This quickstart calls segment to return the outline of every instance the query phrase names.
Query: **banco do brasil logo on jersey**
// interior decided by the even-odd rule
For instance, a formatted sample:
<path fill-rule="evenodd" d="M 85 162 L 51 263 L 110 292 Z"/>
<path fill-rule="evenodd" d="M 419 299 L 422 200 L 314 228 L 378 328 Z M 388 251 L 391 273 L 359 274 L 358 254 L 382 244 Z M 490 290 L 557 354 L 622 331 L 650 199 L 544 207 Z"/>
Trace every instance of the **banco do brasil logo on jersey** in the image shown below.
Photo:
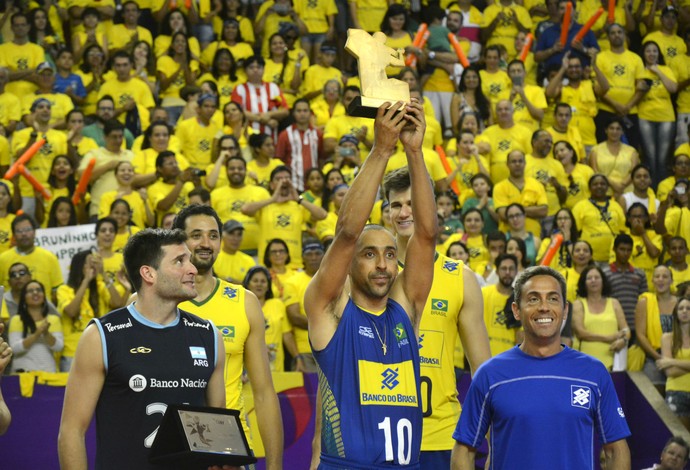
<path fill-rule="evenodd" d="M 383 378 L 381 388 L 387 388 L 390 390 L 394 389 L 399 383 L 397 379 L 399 375 L 396 368 L 395 370 L 388 368 L 381 374 Z"/>

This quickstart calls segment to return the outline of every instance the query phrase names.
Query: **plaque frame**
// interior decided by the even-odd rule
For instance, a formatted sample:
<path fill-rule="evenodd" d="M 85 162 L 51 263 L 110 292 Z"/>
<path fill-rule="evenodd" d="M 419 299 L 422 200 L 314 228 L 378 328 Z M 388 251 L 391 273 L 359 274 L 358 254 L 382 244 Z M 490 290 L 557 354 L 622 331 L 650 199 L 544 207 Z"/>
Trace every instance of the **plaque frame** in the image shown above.
<path fill-rule="evenodd" d="M 183 404 L 172 404 L 167 407 L 149 454 L 149 462 L 156 464 L 163 464 L 167 468 L 183 470 L 196 470 L 214 465 L 241 466 L 256 463 L 257 459 L 252 453 L 241 423 L 239 410 L 208 407 L 202 407 Z M 183 412 L 193 418 L 198 418 L 197 422 L 203 423 L 215 418 L 222 418 L 228 422 L 233 443 L 239 443 L 242 448 L 230 450 L 194 449 L 190 443 L 196 439 L 191 437 L 194 433 L 189 427 L 189 423 L 183 423 Z"/>

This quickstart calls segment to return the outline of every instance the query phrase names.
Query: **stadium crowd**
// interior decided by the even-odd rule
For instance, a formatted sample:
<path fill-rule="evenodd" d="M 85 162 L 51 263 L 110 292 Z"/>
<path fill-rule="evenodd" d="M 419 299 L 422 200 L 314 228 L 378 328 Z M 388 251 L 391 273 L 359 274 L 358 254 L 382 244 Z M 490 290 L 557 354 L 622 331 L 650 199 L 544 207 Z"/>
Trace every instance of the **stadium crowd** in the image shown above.
<path fill-rule="evenodd" d="M 575 347 L 598 358 L 611 370 L 643 370 L 664 395 L 671 409 L 690 427 L 690 140 L 690 4 L 684 0 L 583 0 L 404 1 L 370 0 L 148 0 L 6 0 L 0 16 L 0 173 L 8 178 L 0 180 L 0 282 L 4 287 L 2 315 L 15 356 L 9 371 L 68 371 L 81 334 L 89 321 L 125 304 L 133 291 L 122 265 L 122 250 L 131 235 L 147 227 L 172 227 L 175 214 L 190 204 L 210 204 L 223 222 L 222 247 L 213 269 L 216 276 L 254 291 L 263 309 L 271 369 L 314 372 L 316 368 L 307 336 L 304 293 L 335 233 L 340 205 L 374 140 L 373 120 L 349 115 L 349 104 L 361 94 L 355 59 L 344 51 L 348 27 L 384 33 L 386 46 L 404 50 L 407 67 L 388 67 L 387 74 L 409 83 L 411 96 L 423 100 L 427 125 L 423 148 L 425 163 L 434 182 L 439 223 L 438 252 L 470 266 L 482 288 L 484 315 L 492 356 L 521 342 L 521 330 L 510 311 L 513 280 L 526 267 L 545 262 L 566 277 L 571 313 L 562 335 Z M 64 280 L 55 255 L 35 245 L 36 229 L 95 223 L 96 246 L 73 257 L 68 277 Z M 408 223 L 401 212 L 391 221 L 389 204 L 382 195 L 369 220 L 385 226 Z M 407 165 L 402 145 L 389 161 L 386 173 Z M 415 36 L 422 22 L 429 33 L 425 44 Z M 466 369 L 462 348 L 457 347 L 456 368 Z M 33 157 L 13 165 L 27 151 Z"/>

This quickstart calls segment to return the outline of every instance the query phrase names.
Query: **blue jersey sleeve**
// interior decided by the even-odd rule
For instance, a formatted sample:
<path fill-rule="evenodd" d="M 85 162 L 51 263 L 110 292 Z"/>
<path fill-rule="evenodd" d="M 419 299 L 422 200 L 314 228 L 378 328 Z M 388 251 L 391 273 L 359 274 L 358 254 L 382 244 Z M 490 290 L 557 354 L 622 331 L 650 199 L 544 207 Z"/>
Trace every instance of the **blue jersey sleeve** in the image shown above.
<path fill-rule="evenodd" d="M 489 381 L 485 369 L 479 368 L 472 381 L 465 400 L 463 404 L 461 415 L 452 437 L 457 441 L 476 449 L 480 447 L 490 425 L 490 409 L 489 402 L 490 396 Z"/>
<path fill-rule="evenodd" d="M 610 443 L 627 437 L 631 435 L 629 428 L 626 421 L 623 409 L 618 399 L 617 394 L 610 375 L 602 365 L 599 379 L 601 395 L 598 405 L 596 420 L 596 424 L 600 435 L 604 444 Z"/>

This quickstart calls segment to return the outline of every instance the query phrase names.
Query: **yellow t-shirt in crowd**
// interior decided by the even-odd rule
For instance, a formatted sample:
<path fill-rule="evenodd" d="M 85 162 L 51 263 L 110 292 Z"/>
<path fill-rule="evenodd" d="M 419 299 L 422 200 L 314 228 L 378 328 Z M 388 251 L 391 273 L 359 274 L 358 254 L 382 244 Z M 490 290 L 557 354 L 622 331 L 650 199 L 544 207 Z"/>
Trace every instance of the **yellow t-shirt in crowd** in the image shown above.
<path fill-rule="evenodd" d="M 588 199 L 578 202 L 573 209 L 573 214 L 577 227 L 581 232 L 580 238 L 589 242 L 592 247 L 593 253 L 593 260 L 597 262 L 608 262 L 610 253 L 615 236 L 622 232 L 628 231 L 625 225 L 625 215 L 623 210 L 619 204 L 610 197 L 606 204 L 600 206 Z"/>
<path fill-rule="evenodd" d="M 526 155 L 532 152 L 531 140 L 532 132 L 523 126 L 516 124 L 513 127 L 505 129 L 496 124 L 489 127 L 481 134 L 476 139 L 476 143 L 484 142 L 489 144 L 491 149 L 488 155 L 491 178 L 494 184 L 505 179 L 509 176 L 509 171 L 507 167 L 507 156 L 514 150 L 520 150 Z"/>
<path fill-rule="evenodd" d="M 656 122 L 675 122 L 675 115 L 670 94 L 660 79 L 658 75 L 649 70 L 645 69 L 643 73 L 643 78 L 652 80 L 652 86 L 646 93 L 638 105 L 638 115 L 640 119 Z M 672 69 L 668 66 L 658 65 L 659 70 L 670 80 L 676 83 L 676 77 Z"/>
<path fill-rule="evenodd" d="M 248 270 L 256 264 L 252 257 L 240 251 L 233 254 L 221 250 L 213 266 L 214 274 L 218 277 L 232 283 L 242 284 Z"/>
<path fill-rule="evenodd" d="M 546 206 L 548 205 L 547 195 L 543 185 L 537 180 L 531 177 L 525 176 L 522 191 L 512 182 L 508 179 L 500 181 L 494 186 L 493 193 L 494 206 L 496 210 L 506 207 L 512 203 L 520 203 L 523 207 Z M 536 236 L 540 235 L 541 229 L 540 221 L 529 217 L 525 217 L 525 229 Z M 505 222 L 501 222 L 499 228 L 504 232 L 508 230 L 508 226 Z"/>
<path fill-rule="evenodd" d="M 51 129 L 44 133 L 40 132 L 36 138 L 36 140 L 43 138 L 47 141 L 30 160 L 25 165 L 26 169 L 47 189 L 47 183 L 53 160 L 57 155 L 67 155 L 67 139 L 65 133 Z M 17 155 L 19 151 L 25 148 L 31 138 L 31 134 L 35 130 L 32 128 L 26 128 L 14 132 L 12 139 L 12 155 Z M 19 187 L 24 197 L 30 197 L 34 194 L 34 190 L 30 183 L 24 178 L 20 177 Z"/>
<path fill-rule="evenodd" d="M 65 307 L 75 299 L 75 290 L 71 287 L 67 285 L 60 286 L 57 290 L 57 308 L 62 317 L 62 327 L 64 338 L 64 347 L 62 355 L 70 358 L 74 357 L 78 342 L 84 330 L 92 318 L 102 317 L 110 311 L 110 302 L 111 296 L 104 282 L 99 280 L 97 281 L 98 303 L 98 312 L 95 312 L 89 301 L 89 296 L 90 290 L 87 289 L 80 304 L 80 310 L 78 316 L 74 318 L 69 317 L 64 311 Z"/>
<path fill-rule="evenodd" d="M 240 188 L 234 188 L 227 186 L 216 189 L 211 192 L 211 202 L 212 206 L 224 224 L 229 220 L 236 220 L 242 223 L 244 227 L 244 232 L 240 250 L 249 250 L 256 249 L 259 236 L 259 227 L 257 221 L 254 217 L 245 215 L 241 211 L 242 206 L 247 203 L 269 199 L 271 195 L 266 189 L 252 184 L 248 184 Z M 260 257 L 264 254 L 260 253 Z"/>
<path fill-rule="evenodd" d="M 636 80 L 643 79 L 644 65 L 641 58 L 634 53 L 627 50 L 622 53 L 615 53 L 611 51 L 604 51 L 598 54 L 596 58 L 596 62 L 598 67 L 608 80 L 610 88 L 606 95 L 609 98 L 621 104 L 627 104 L 632 98 L 636 90 Z M 610 112 L 615 112 L 612 107 L 600 100 L 599 103 L 599 109 Z M 630 114 L 637 114 L 637 106 L 631 109 Z"/>
<path fill-rule="evenodd" d="M 0 66 L 8 68 L 12 72 L 21 72 L 35 70 L 39 64 L 45 60 L 46 53 L 42 47 L 36 44 L 29 42 L 22 45 L 15 44 L 14 42 L 7 42 L 0 45 Z M 8 81 L 4 91 L 18 97 L 22 97 L 32 93 L 38 88 L 35 84 L 26 80 Z"/>
<path fill-rule="evenodd" d="M 287 315 L 285 305 L 281 299 L 275 298 L 266 300 L 262 308 L 266 325 L 265 338 L 269 360 L 269 365 L 272 372 L 284 372 L 284 367 L 285 357 L 283 343 L 283 335 L 291 331 L 291 327 Z"/>
<path fill-rule="evenodd" d="M 283 296 L 284 302 L 287 308 L 296 303 L 299 304 L 300 315 L 306 316 L 304 305 L 304 295 L 307 287 L 312 277 L 303 271 L 299 271 L 292 276 L 285 283 L 285 288 Z M 296 326 L 292 325 L 292 329 L 296 344 L 299 354 L 311 354 L 312 352 L 309 342 L 307 330 Z"/>
<path fill-rule="evenodd" d="M 482 288 L 482 294 L 484 305 L 484 321 L 486 326 L 489 339 L 489 343 L 492 357 L 493 357 L 514 347 L 516 342 L 516 333 L 520 330 L 516 328 L 507 328 L 505 323 L 509 320 L 504 312 L 505 307 L 509 296 L 499 292 L 496 285 L 490 285 Z"/>
<path fill-rule="evenodd" d="M 553 216 L 562 207 L 555 189 L 553 185 L 549 182 L 551 177 L 555 177 L 560 185 L 567 187 L 569 182 L 562 164 L 558 161 L 551 157 L 541 158 L 536 158 L 532 155 L 527 155 L 526 159 L 525 176 L 533 178 L 540 182 L 543 186 L 546 192 L 548 208 L 548 215 Z"/>
<path fill-rule="evenodd" d="M 211 120 L 209 125 L 204 125 L 196 118 L 189 118 L 177 124 L 176 135 L 180 142 L 182 153 L 188 161 L 190 166 L 200 169 L 203 169 L 211 163 L 212 144 L 216 135 L 220 132 L 222 128 Z"/>

